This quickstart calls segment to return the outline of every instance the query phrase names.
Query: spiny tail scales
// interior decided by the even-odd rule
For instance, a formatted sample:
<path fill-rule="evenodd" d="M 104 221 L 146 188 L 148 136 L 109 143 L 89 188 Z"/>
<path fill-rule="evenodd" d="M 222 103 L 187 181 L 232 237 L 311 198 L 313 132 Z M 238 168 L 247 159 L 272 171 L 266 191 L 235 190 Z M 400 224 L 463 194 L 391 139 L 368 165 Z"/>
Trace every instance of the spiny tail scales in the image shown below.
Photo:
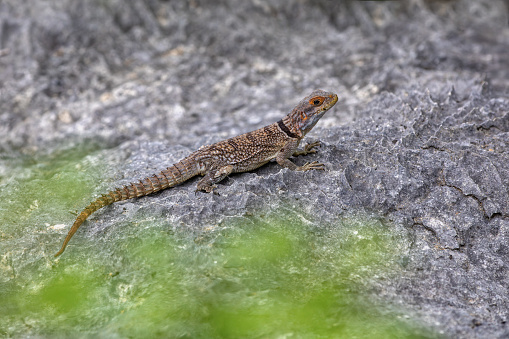
<path fill-rule="evenodd" d="M 104 207 L 119 201 L 145 196 L 180 184 L 199 174 L 194 162 L 188 157 L 176 164 L 158 173 L 143 179 L 138 182 L 130 184 L 121 188 L 117 188 L 107 194 L 104 194 L 91 203 L 80 213 L 67 235 L 60 250 L 54 255 L 56 257 L 62 254 L 70 240 L 82 224 L 91 214 Z"/>

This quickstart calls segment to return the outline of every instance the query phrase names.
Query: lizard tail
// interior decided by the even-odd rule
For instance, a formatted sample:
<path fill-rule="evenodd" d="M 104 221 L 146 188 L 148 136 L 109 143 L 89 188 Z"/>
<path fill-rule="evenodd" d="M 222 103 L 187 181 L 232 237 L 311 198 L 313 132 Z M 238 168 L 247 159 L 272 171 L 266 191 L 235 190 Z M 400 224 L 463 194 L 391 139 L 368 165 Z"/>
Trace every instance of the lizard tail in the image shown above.
<path fill-rule="evenodd" d="M 193 177 L 199 174 L 198 169 L 193 168 L 193 162 L 186 158 L 174 165 L 158 173 L 134 183 L 131 183 L 121 188 L 117 188 L 107 194 L 104 194 L 88 205 L 80 214 L 75 221 L 64 240 L 61 249 L 54 255 L 56 257 L 62 254 L 70 240 L 82 224 L 91 214 L 100 209 L 116 202 L 144 196 L 180 184 Z"/>

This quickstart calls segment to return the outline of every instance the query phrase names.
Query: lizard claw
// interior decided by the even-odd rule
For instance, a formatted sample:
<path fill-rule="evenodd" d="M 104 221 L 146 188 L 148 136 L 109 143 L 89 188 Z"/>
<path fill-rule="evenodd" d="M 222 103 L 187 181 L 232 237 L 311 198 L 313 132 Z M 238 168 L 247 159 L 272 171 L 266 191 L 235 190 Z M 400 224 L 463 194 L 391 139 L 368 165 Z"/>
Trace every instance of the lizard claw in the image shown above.
<path fill-rule="evenodd" d="M 314 161 L 310 163 L 309 162 L 305 164 L 302 166 L 297 167 L 296 170 L 300 171 L 317 170 L 325 170 L 325 167 L 323 163 L 319 163 L 316 161 Z"/>

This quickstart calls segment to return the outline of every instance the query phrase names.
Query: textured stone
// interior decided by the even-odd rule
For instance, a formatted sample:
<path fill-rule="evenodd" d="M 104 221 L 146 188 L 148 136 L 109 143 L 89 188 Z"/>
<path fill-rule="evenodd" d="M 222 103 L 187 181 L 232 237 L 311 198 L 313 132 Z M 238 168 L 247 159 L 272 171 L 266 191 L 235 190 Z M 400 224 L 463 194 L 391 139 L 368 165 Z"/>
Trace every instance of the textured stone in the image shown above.
<path fill-rule="evenodd" d="M 404 229 L 412 243 L 397 278 L 375 282 L 378 296 L 403 306 L 423 323 L 456 338 L 508 337 L 509 297 L 509 104 L 509 38 L 507 2 L 490 0 L 381 2 L 289 1 L 84 1 L 47 1 L 23 2 L 8 0 L 0 2 L 0 154 L 53 154 L 75 148 L 93 148 L 82 164 L 104 164 L 105 177 L 93 178 L 97 194 L 169 166 L 198 147 L 274 122 L 288 112 L 299 99 L 315 88 L 337 92 L 341 100 L 310 134 L 308 140 L 322 140 L 320 153 L 295 160 L 299 164 L 315 160 L 326 163 L 327 172 L 297 173 L 270 164 L 254 172 L 231 176 L 219 186 L 220 195 L 194 194 L 196 180 L 149 197 L 114 205 L 96 214 L 86 226 L 88 237 L 118 237 L 124 222 L 146 218 L 167 219 L 169 227 L 196 232 L 257 211 L 293 205 L 312 224 L 321 227 L 351 213 L 369 213 Z M 11 189 L 17 180 L 31 173 L 10 173 L 7 160 L 0 160 L 0 186 Z M 44 240 L 58 245 L 61 239 L 53 236 Z"/>

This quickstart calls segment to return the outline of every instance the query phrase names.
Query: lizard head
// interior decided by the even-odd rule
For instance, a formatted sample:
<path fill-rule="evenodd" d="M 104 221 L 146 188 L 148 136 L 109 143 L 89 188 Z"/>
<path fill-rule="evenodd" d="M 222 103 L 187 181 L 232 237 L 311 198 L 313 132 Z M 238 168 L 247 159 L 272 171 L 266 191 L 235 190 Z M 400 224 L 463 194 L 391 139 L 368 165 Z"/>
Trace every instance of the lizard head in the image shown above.
<path fill-rule="evenodd" d="M 318 121 L 325 113 L 328 110 L 335 105 L 338 99 L 336 94 L 320 90 L 315 90 L 308 96 L 301 101 L 292 111 L 288 116 L 291 122 L 292 131 L 301 137 L 307 134 L 315 125 Z"/>

